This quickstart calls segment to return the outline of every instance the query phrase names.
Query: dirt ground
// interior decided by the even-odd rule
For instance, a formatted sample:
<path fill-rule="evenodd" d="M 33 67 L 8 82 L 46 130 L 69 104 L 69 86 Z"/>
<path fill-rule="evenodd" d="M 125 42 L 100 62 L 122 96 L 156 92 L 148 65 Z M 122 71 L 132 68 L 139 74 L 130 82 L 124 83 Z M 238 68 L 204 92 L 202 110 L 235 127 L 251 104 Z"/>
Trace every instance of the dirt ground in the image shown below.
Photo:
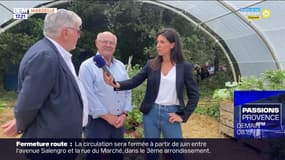
<path fill-rule="evenodd" d="M 187 123 L 182 124 L 182 129 L 184 138 L 225 138 L 225 136 L 219 132 L 219 122 L 215 119 L 206 115 L 194 114 L 192 114 L 187 122 Z"/>
<path fill-rule="evenodd" d="M 6 122 L 12 119 L 13 119 L 13 109 L 11 108 L 7 108 L 5 109 L 0 111 L 0 126 Z M 1 126 L 0 128 L 0 138 L 10 138 L 3 134 L 3 130 Z"/>
<path fill-rule="evenodd" d="M 221 138 L 225 137 L 220 133 L 218 129 L 219 124 L 218 121 L 213 118 L 209 117 L 205 115 L 193 114 L 190 118 L 187 123 L 183 124 L 182 123 L 183 136 L 186 138 Z M 1 125 L 13 118 L 13 110 L 12 108 L 8 108 L 1 111 L 0 112 L 0 125 Z M 0 128 L 0 138 L 10 138 L 3 134 L 3 131 L 1 127 Z"/>

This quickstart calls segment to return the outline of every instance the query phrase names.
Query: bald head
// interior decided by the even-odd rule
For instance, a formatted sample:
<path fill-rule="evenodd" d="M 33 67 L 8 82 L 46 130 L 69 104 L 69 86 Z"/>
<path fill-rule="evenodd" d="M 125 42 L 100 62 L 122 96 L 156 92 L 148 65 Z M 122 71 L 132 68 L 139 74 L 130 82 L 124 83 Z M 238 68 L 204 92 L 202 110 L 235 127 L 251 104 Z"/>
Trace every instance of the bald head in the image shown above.
<path fill-rule="evenodd" d="M 115 44 L 117 44 L 117 39 L 116 35 L 108 31 L 106 31 L 98 33 L 96 40 L 101 40 L 105 38 L 106 37 L 113 37 Z"/>
<path fill-rule="evenodd" d="M 111 61 L 116 48 L 117 40 L 117 36 L 112 33 L 108 31 L 106 31 L 98 34 L 96 39 L 95 44 L 97 48 L 99 53 L 104 56 L 105 59 L 110 63 Z"/>

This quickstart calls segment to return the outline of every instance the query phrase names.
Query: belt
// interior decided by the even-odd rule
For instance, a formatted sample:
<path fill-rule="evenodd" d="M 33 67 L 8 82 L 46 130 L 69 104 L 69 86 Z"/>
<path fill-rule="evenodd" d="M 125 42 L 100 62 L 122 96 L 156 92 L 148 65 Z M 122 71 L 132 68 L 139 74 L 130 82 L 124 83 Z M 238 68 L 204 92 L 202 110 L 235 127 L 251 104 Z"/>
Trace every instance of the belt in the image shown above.
<path fill-rule="evenodd" d="M 154 102 L 154 106 L 161 107 L 177 107 L 180 106 L 175 104 L 173 105 L 163 105 L 155 103 Z"/>

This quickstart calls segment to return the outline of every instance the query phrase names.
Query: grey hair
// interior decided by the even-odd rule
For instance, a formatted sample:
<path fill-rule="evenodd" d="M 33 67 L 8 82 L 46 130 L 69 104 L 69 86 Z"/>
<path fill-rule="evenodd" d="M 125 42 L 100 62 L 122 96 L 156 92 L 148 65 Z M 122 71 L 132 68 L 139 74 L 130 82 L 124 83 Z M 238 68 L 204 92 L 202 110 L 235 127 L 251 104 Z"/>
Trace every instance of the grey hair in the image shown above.
<path fill-rule="evenodd" d="M 115 39 L 115 43 L 117 44 L 117 36 L 114 34 L 108 31 L 103 31 L 105 32 L 101 32 L 97 34 L 97 36 L 96 40 L 102 39 L 101 38 L 103 34 L 108 34 L 112 35 Z"/>
<path fill-rule="evenodd" d="M 58 9 L 57 12 L 53 13 L 48 13 L 45 18 L 44 23 L 43 34 L 51 38 L 55 38 L 55 37 L 59 36 L 60 30 L 61 32 L 62 27 L 73 27 L 74 24 L 77 23 L 81 26 L 82 22 L 81 18 L 75 13 L 72 11 L 64 9 Z"/>

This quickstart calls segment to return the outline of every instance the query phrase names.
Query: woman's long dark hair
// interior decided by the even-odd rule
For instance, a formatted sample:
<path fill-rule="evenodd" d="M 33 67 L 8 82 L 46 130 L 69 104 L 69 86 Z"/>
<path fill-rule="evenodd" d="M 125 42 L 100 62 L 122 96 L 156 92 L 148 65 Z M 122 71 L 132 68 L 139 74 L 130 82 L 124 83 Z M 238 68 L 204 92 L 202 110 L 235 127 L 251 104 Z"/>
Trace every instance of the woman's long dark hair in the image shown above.
<path fill-rule="evenodd" d="M 178 32 L 175 29 L 171 28 L 165 28 L 158 32 L 157 37 L 160 35 L 164 36 L 170 43 L 175 43 L 174 47 L 172 49 L 171 48 L 170 59 L 173 64 L 178 63 L 184 62 L 185 60 L 184 55 L 182 51 L 182 48 Z M 150 62 L 151 66 L 152 69 L 155 70 L 159 69 L 161 66 L 162 60 L 163 62 L 162 56 L 158 55 Z"/>

